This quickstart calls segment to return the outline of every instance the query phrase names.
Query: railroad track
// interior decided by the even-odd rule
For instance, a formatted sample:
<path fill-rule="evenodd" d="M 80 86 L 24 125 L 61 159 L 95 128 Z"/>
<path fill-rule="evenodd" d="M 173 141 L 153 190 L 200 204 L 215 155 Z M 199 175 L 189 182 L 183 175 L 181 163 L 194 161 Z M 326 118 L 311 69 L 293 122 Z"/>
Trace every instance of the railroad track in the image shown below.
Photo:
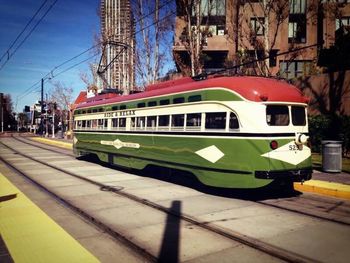
<path fill-rule="evenodd" d="M 288 262 L 317 262 L 317 260 L 283 249 L 260 240 L 231 230 L 229 231 L 216 225 L 200 220 L 193 216 L 185 214 L 159 204 L 124 191 L 122 187 L 111 186 L 107 184 L 101 183 L 67 170 L 26 154 L 22 153 L 2 141 L 2 145 L 17 155 L 21 156 L 33 162 L 38 163 L 56 171 L 60 172 L 88 183 L 97 186 L 102 191 L 108 191 L 122 197 L 172 216 L 176 217 L 191 225 L 196 226 L 204 230 L 260 251 L 273 257 Z M 26 177 L 69 207 L 83 216 L 88 220 L 107 232 L 113 237 L 122 241 L 150 261 L 158 261 L 157 256 L 148 252 L 147 250 L 125 237 L 125 236 L 83 210 L 64 198 L 54 193 L 48 188 L 29 177 L 26 173 L 18 169 L 12 164 L 1 157 L 1 160 L 21 175 Z M 13 139 L 30 146 L 57 153 L 72 156 L 68 151 L 52 149 L 53 147 L 42 146 L 35 143 L 31 143 L 21 138 L 13 137 Z M 346 224 L 332 219 L 322 218 L 323 220 L 327 220 L 338 223 Z M 274 204 L 261 203 L 267 206 L 269 205 L 279 208 Z M 316 218 L 321 219 L 317 215 Z"/>
<path fill-rule="evenodd" d="M 326 220 L 330 222 L 341 224 L 349 226 L 350 224 L 350 205 L 344 205 L 345 202 L 341 200 L 331 199 L 308 194 L 301 195 L 289 197 L 276 198 L 265 200 L 260 201 L 256 200 L 255 202 L 263 205 L 280 209 L 312 217 L 317 219 Z M 13 138 L 23 143 L 45 150 L 49 150 L 56 153 L 61 154 L 68 156 L 75 157 L 75 155 L 67 150 L 61 149 L 54 146 L 50 146 L 37 142 L 30 141 L 22 138 L 13 136 Z M 339 214 L 333 212 L 334 209 L 339 210 Z M 222 191 L 227 193 L 227 190 Z M 340 209 L 339 206 L 343 206 Z"/>

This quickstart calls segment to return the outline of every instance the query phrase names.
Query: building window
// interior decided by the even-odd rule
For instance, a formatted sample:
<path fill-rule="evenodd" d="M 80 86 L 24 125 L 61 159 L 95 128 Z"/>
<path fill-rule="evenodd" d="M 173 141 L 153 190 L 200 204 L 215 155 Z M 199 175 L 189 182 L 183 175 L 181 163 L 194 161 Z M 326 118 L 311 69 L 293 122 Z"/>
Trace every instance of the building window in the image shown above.
<path fill-rule="evenodd" d="M 285 78 L 287 79 L 291 79 L 300 77 L 310 75 L 312 67 L 312 62 L 310 61 L 281 61 L 280 64 L 280 75 Z"/>
<path fill-rule="evenodd" d="M 291 43 L 306 43 L 306 16 L 304 15 L 300 16 L 290 16 L 289 18 L 288 31 L 288 42 Z"/>
<path fill-rule="evenodd" d="M 225 0 L 201 0 L 200 3 L 200 14 L 203 16 L 225 16 L 226 14 L 226 7 Z M 196 8 L 197 7 L 193 6 L 192 13 L 193 16 L 197 15 L 196 14 Z"/>
<path fill-rule="evenodd" d="M 265 22 L 265 18 L 261 17 L 254 17 L 250 19 L 250 24 L 252 32 L 254 32 L 256 36 L 259 36 L 264 35 L 264 26 L 263 26 Z"/>
<path fill-rule="evenodd" d="M 342 27 L 345 26 L 350 26 L 350 17 L 343 17 L 340 19 L 336 19 L 336 30 L 337 30 Z"/>
<path fill-rule="evenodd" d="M 290 12 L 288 13 L 293 14 L 305 14 L 306 12 L 306 0 L 293 0 L 289 1 Z"/>

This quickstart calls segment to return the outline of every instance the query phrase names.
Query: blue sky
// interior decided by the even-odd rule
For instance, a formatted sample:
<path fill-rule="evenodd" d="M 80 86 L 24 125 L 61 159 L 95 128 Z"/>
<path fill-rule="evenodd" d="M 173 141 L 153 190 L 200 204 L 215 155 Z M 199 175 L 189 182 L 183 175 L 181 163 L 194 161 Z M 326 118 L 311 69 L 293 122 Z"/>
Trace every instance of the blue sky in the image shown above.
<path fill-rule="evenodd" d="M 26 41 L 10 59 L 6 65 L 0 71 L 0 92 L 11 95 L 15 108 L 17 98 L 20 98 L 14 111 L 22 111 L 25 105 L 31 105 L 36 101 L 40 99 L 40 84 L 30 90 L 32 92 L 23 97 L 25 91 L 47 74 L 58 65 L 91 47 L 94 43 L 94 35 L 98 34 L 100 29 L 100 22 L 97 13 L 100 1 L 98 0 L 58 0 L 55 5 Z M 7 50 L 11 44 L 43 2 L 45 0 L 0 0 L 0 58 Z M 85 90 L 85 84 L 80 80 L 79 73 L 87 70 L 87 63 L 83 63 L 77 67 L 62 74 L 52 80 L 62 82 L 67 86 L 73 88 L 74 92 L 73 96 L 76 97 L 81 90 Z M 54 75 L 70 66 L 83 60 L 92 55 L 92 52 L 87 54 L 53 72 Z M 55 0 L 48 0 L 43 12 L 40 12 L 33 24 L 34 25 L 45 11 Z M 45 85 L 45 93 L 51 89 L 52 85 L 49 81 Z M 6 56 L 0 63 L 0 67 L 8 57 Z"/>

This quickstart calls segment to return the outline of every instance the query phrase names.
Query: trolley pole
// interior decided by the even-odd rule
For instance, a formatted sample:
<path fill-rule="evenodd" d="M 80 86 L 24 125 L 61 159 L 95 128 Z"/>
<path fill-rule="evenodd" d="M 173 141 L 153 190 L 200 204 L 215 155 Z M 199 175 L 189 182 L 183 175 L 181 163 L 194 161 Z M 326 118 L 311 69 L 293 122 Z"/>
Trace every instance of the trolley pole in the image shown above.
<path fill-rule="evenodd" d="M 41 129 L 41 135 L 43 135 L 44 129 L 43 116 L 44 106 L 43 102 L 44 96 L 44 80 L 42 77 L 41 82 L 41 112 L 40 117 L 41 115 L 41 121 L 40 125 Z"/>

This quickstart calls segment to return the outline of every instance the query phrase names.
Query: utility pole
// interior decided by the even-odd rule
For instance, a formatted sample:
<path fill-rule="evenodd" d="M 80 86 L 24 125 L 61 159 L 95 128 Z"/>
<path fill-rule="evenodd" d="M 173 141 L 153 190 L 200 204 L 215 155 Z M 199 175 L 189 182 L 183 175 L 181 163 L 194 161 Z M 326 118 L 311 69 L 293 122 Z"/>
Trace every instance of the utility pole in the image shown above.
<path fill-rule="evenodd" d="M 40 126 L 41 128 L 41 135 L 43 135 L 44 128 L 43 125 L 43 116 L 44 106 L 43 102 L 44 96 L 44 80 L 42 77 L 41 82 L 41 114 L 40 112 L 41 120 Z"/>
<path fill-rule="evenodd" d="M 52 104 L 52 138 L 55 138 L 55 107 L 53 103 Z"/>
<path fill-rule="evenodd" d="M 3 108 L 4 104 L 3 106 L 4 102 L 4 97 L 3 95 L 5 94 L 1 93 L 0 94 L 0 102 L 1 118 L 1 130 L 2 134 L 4 131 L 4 116 L 3 112 L 4 110 L 3 111 L 4 106 Z"/>

